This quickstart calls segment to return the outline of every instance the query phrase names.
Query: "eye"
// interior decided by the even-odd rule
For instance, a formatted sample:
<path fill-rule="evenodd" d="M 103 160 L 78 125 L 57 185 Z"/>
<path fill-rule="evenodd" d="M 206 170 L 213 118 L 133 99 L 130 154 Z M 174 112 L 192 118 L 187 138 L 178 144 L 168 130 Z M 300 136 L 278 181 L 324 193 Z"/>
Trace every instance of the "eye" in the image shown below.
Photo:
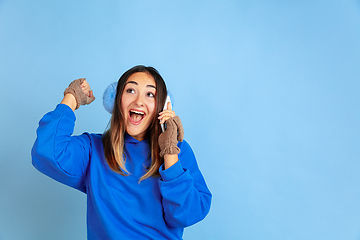
<path fill-rule="evenodd" d="M 136 92 L 132 89 L 130 88 L 125 91 L 128 93 L 132 93 Z"/>
<path fill-rule="evenodd" d="M 151 98 L 154 98 L 155 96 L 155 94 L 151 92 L 147 93 L 147 96 Z"/>

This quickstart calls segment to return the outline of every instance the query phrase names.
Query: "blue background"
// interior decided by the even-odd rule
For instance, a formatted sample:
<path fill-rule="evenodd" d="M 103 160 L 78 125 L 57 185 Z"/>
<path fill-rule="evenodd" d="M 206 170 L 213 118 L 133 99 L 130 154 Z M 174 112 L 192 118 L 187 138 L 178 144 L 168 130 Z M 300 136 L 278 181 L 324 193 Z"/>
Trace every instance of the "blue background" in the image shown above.
<path fill-rule="evenodd" d="M 360 2 L 354 0 L 280 1 L 238 1 L 232 0 L 208 1 L 132 0 L 79 1 L 1 0 L 0 5 L 0 123 L 2 136 L 0 140 L 0 240 L 35 239 L 86 239 L 86 196 L 80 192 L 60 184 L 37 172 L 31 164 L 30 150 L 35 139 L 35 131 L 41 117 L 61 102 L 63 90 L 76 78 L 87 77 L 97 99 L 92 105 L 83 107 L 76 112 L 77 118 L 75 133 L 104 131 L 111 115 L 103 109 L 101 97 L 107 86 L 118 79 L 122 73 L 134 65 L 141 64 L 154 66 L 161 73 L 174 97 L 174 109 L 183 121 L 186 138 L 195 152 L 201 170 L 213 195 L 212 209 L 205 220 L 185 230 L 184 239 L 309 240 L 360 239 L 360 51 Z"/>

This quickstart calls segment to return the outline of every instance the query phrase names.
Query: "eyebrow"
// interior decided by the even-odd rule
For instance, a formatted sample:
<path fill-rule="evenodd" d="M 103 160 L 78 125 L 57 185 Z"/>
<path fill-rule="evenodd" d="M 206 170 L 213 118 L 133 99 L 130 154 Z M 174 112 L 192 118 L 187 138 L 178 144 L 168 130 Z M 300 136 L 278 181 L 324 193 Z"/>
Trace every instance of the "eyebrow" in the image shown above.
<path fill-rule="evenodd" d="M 137 85 L 138 85 L 138 83 L 134 81 L 128 81 L 126 84 L 126 85 L 130 83 Z M 150 87 L 156 89 L 156 86 L 152 85 L 146 85 L 146 87 Z"/>

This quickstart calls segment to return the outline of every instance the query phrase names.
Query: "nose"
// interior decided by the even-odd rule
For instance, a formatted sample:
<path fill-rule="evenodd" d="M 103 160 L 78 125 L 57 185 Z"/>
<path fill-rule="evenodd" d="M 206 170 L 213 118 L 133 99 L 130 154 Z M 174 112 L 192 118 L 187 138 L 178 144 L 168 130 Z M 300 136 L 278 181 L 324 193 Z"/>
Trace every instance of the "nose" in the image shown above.
<path fill-rule="evenodd" d="M 140 96 L 139 94 L 135 100 L 136 105 L 139 106 L 143 106 L 144 104 L 144 98 L 140 93 Z"/>

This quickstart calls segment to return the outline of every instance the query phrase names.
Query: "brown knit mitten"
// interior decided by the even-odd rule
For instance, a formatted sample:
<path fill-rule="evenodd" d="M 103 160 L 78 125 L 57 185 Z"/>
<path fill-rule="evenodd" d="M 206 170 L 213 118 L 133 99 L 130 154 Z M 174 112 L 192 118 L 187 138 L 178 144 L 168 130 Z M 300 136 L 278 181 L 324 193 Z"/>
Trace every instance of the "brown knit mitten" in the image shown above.
<path fill-rule="evenodd" d="M 166 121 L 167 128 L 164 132 L 160 134 L 158 141 L 160 149 L 160 156 L 162 157 L 166 154 L 179 154 L 180 150 L 177 146 L 178 141 L 183 141 L 184 133 L 183 127 L 180 118 L 177 116 L 170 118 Z"/>
<path fill-rule="evenodd" d="M 77 105 L 76 108 L 77 109 L 81 106 L 79 105 L 83 105 L 87 104 L 88 97 L 81 88 L 80 84 L 81 85 L 86 79 L 87 78 L 79 78 L 81 79 L 77 79 L 70 83 L 70 84 L 66 90 L 64 92 L 64 96 L 69 93 L 73 95 L 75 97 Z"/>

